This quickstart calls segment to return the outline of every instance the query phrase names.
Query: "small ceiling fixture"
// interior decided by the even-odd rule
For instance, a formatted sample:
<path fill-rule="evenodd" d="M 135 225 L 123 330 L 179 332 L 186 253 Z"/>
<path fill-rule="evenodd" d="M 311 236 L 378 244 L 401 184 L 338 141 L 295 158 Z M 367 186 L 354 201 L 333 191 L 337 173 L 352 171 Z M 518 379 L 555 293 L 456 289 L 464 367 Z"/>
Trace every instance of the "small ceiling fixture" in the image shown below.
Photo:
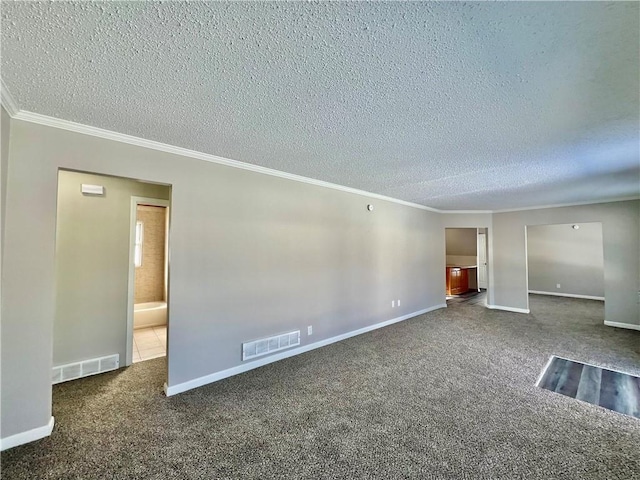
<path fill-rule="evenodd" d="M 374 206 L 372 204 L 368 204 L 367 206 L 367 210 L 371 212 L 372 211 L 374 210 Z"/>
<path fill-rule="evenodd" d="M 577 230 L 580 228 L 579 225 L 575 224 L 573 226 L 572 224 L 572 229 Z"/>

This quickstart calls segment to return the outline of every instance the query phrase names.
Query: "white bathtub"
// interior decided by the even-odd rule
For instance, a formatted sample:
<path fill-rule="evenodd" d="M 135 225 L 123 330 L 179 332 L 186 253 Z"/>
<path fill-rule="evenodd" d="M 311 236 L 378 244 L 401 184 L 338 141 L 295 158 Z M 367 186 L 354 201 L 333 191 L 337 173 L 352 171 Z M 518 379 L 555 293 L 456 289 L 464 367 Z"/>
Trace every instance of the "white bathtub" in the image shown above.
<path fill-rule="evenodd" d="M 154 326 L 166 325 L 167 321 L 167 306 L 166 302 L 149 302 L 145 303 L 134 304 L 134 329 L 149 327 Z"/>

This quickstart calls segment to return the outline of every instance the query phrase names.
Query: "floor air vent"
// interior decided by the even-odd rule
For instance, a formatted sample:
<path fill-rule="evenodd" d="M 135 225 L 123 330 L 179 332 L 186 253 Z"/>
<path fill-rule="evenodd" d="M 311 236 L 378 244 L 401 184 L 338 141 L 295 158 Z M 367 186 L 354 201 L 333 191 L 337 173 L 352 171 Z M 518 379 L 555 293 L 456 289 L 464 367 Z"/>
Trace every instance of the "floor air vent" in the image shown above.
<path fill-rule="evenodd" d="M 242 356 L 243 361 L 295 346 L 300 345 L 300 330 L 249 342 L 243 343 Z"/>
<path fill-rule="evenodd" d="M 84 377 L 113 370 L 119 368 L 119 354 L 106 356 L 75 363 L 54 367 L 52 371 L 52 384 L 55 384 Z"/>

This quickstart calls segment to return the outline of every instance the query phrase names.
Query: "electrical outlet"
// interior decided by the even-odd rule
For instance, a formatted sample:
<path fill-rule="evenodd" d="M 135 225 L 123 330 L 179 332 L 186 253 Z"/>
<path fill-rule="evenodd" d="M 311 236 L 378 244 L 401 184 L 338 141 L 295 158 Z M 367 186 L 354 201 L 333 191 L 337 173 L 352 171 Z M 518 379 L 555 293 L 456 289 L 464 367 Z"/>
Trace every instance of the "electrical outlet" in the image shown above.
<path fill-rule="evenodd" d="M 397 302 L 398 308 L 401 304 L 400 299 L 399 298 Z"/>
<path fill-rule="evenodd" d="M 308 326 L 307 330 L 308 334 L 308 335 L 312 335 L 313 331 L 313 330 L 312 326 Z"/>
<path fill-rule="evenodd" d="M 395 302 L 396 301 L 392 300 L 391 305 L 392 308 L 396 307 L 395 306 Z"/>
<path fill-rule="evenodd" d="M 559 283 L 557 283 L 556 286 L 556 288 L 560 289 L 561 288 L 561 284 Z"/>

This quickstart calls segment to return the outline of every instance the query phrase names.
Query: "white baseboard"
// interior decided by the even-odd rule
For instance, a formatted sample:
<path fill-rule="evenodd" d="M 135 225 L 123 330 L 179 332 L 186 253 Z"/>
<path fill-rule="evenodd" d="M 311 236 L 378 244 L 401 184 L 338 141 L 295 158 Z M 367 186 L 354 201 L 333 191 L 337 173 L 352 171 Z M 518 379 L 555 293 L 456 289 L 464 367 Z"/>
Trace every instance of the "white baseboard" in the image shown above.
<path fill-rule="evenodd" d="M 435 306 L 382 322 L 365 327 L 323 340 L 286 351 L 254 361 L 243 364 L 224 370 L 175 385 L 169 386 L 165 384 L 165 392 L 168 397 L 177 394 L 236 375 L 246 372 L 277 361 L 297 355 L 325 346 L 396 323 L 400 322 L 431 311 L 446 307 L 446 304 L 440 304 Z"/>
<path fill-rule="evenodd" d="M 604 297 L 584 295 L 564 293 L 550 292 L 530 290 L 527 292 L 531 294 L 555 296 L 573 298 L 594 300 L 605 301 Z"/>
<path fill-rule="evenodd" d="M 627 329 L 636 330 L 640 331 L 640 325 L 636 324 L 632 324 L 606 321 L 605 319 L 604 324 L 608 326 Z"/>
<path fill-rule="evenodd" d="M 491 305 L 487 304 L 486 307 L 490 309 L 500 310 L 505 311 L 517 313 L 522 313 L 527 314 L 531 313 L 529 309 L 525 309 L 519 308 L 509 307 L 498 305 Z"/>
<path fill-rule="evenodd" d="M 24 444 L 44 438 L 51 435 L 55 421 L 52 415 L 47 425 L 23 432 L 4 438 L 0 439 L 0 450 L 4 450 Z"/>

